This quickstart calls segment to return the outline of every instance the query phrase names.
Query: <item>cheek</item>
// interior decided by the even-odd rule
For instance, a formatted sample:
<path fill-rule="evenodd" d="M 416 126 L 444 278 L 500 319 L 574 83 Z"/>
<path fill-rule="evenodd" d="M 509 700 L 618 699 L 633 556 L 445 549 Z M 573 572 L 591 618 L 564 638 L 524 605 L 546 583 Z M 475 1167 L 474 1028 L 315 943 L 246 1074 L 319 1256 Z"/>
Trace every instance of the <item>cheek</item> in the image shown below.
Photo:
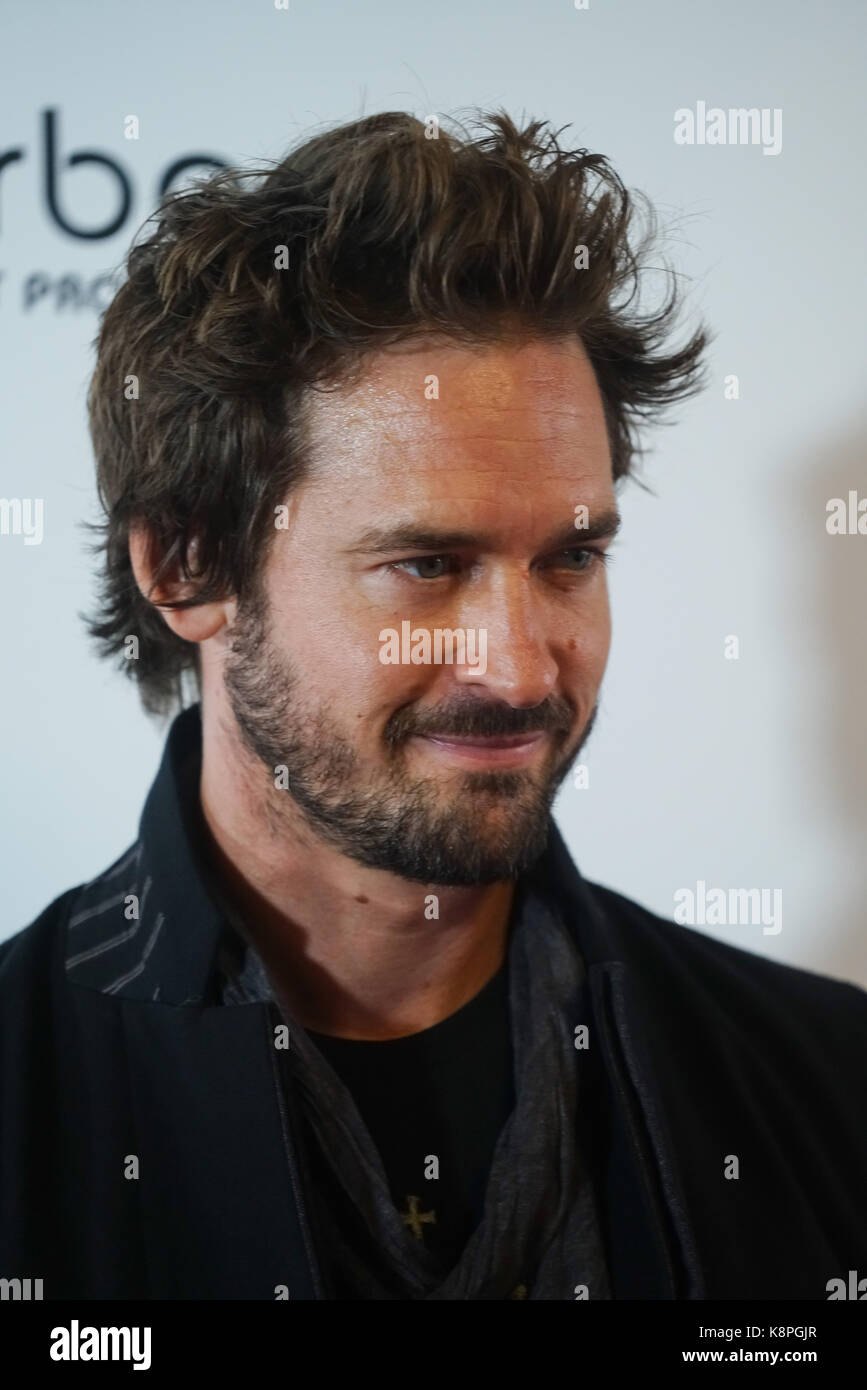
<path fill-rule="evenodd" d="M 388 627 L 400 632 L 400 623 L 382 615 L 314 602 L 312 598 L 306 609 L 298 601 L 275 615 L 272 639 L 305 685 L 317 705 L 353 721 L 367 719 L 378 721 L 383 714 L 390 715 L 396 707 L 420 698 L 430 683 L 437 668 L 381 661 L 380 653 L 385 647 L 380 635 Z"/>
<path fill-rule="evenodd" d="M 378 679 L 378 635 L 381 625 L 378 616 L 363 612 L 347 593 L 336 586 L 333 575 L 309 565 L 293 567 L 283 557 L 272 572 L 269 587 L 270 639 L 296 672 L 304 676 L 313 689 L 327 693 L 352 694 L 360 683 L 367 687 Z"/>
<path fill-rule="evenodd" d="M 565 652 L 564 666 L 568 682 L 578 687 L 598 686 L 604 674 L 608 659 L 611 641 L 611 617 L 607 589 L 603 589 L 569 624 L 569 634 L 564 644 Z"/>

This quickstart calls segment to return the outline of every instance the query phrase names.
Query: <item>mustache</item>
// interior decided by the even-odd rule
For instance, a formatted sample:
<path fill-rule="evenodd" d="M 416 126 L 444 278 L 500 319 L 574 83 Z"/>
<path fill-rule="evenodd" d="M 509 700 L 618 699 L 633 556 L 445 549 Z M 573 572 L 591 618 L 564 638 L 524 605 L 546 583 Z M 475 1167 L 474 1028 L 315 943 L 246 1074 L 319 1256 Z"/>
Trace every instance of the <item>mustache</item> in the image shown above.
<path fill-rule="evenodd" d="M 564 699 L 548 698 L 539 705 L 529 708 L 516 708 L 501 702 L 482 702 L 476 699 L 443 707 L 429 714 L 423 714 L 410 708 L 399 709 L 388 719 L 383 736 L 389 744 L 395 745 L 414 735 L 485 737 L 519 735 L 540 732 L 548 732 L 565 736 L 572 731 L 577 712 L 571 704 Z"/>

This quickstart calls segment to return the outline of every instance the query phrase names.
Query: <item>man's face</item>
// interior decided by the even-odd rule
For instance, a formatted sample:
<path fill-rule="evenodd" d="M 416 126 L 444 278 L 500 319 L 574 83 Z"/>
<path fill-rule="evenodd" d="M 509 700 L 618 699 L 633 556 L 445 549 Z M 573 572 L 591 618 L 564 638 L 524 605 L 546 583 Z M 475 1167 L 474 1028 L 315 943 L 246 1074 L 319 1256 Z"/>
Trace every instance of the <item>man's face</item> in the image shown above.
<path fill-rule="evenodd" d="M 358 383 L 310 399 L 310 473 L 288 498 L 288 526 L 277 530 L 263 575 L 263 603 L 239 610 L 225 671 L 226 690 L 243 739 L 269 771 L 261 784 L 278 817 L 288 797 L 317 835 L 354 860 L 422 883 L 460 885 L 495 882 L 528 868 L 544 849 L 553 797 L 590 731 L 610 643 L 610 616 L 603 556 L 611 536 L 593 539 L 593 526 L 617 515 L 603 411 L 592 368 L 578 341 L 470 348 L 432 338 L 371 355 Z M 287 768 L 287 790 L 274 789 L 277 767 Z"/>

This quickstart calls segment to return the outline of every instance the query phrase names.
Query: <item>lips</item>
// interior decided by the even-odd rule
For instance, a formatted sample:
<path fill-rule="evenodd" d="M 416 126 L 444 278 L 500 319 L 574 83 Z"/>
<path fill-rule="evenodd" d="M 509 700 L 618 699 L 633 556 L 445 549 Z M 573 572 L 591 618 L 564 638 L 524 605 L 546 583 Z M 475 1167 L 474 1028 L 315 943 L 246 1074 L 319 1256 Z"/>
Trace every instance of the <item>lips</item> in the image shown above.
<path fill-rule="evenodd" d="M 519 734 L 508 736 L 478 736 L 434 734 L 424 736 L 433 742 L 467 748 L 477 748 L 485 750 L 504 749 L 520 747 L 538 742 L 545 735 L 540 731 L 530 733 Z"/>
<path fill-rule="evenodd" d="M 536 760 L 542 747 L 547 741 L 547 735 L 539 732 L 489 736 L 432 734 L 417 736 L 418 741 L 427 748 L 429 754 L 449 764 L 478 769 L 505 768 L 516 768 Z"/>

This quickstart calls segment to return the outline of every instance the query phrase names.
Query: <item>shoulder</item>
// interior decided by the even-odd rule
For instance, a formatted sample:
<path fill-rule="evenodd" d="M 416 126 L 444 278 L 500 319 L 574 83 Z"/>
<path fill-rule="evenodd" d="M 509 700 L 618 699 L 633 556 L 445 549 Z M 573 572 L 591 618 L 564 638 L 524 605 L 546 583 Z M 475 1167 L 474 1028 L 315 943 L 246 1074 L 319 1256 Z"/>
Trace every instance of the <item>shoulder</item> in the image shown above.
<path fill-rule="evenodd" d="M 585 881 L 585 885 L 606 922 L 613 925 L 625 958 L 645 983 L 667 997 L 673 1006 L 683 994 L 709 1011 L 735 1013 L 742 1019 L 779 1020 L 802 1031 L 814 1024 L 823 1026 L 826 1035 L 858 1036 L 867 1044 L 867 991 L 853 983 L 776 961 L 660 916 L 635 901 L 607 887 Z"/>
<path fill-rule="evenodd" d="M 26 997 L 28 980 L 37 988 L 43 988 L 56 971 L 62 971 L 66 960 L 70 927 L 99 916 L 101 906 L 120 883 L 118 871 L 131 861 L 138 845 L 133 845 L 95 878 L 66 890 L 45 907 L 31 923 L 0 942 L 0 1012 L 6 1015 Z"/>
<path fill-rule="evenodd" d="M 0 994 L 4 991 L 10 981 L 19 977 L 23 971 L 49 964 L 54 948 L 65 928 L 72 905 L 80 895 L 84 885 L 79 885 L 63 892 L 51 903 L 27 926 L 0 942 Z"/>

